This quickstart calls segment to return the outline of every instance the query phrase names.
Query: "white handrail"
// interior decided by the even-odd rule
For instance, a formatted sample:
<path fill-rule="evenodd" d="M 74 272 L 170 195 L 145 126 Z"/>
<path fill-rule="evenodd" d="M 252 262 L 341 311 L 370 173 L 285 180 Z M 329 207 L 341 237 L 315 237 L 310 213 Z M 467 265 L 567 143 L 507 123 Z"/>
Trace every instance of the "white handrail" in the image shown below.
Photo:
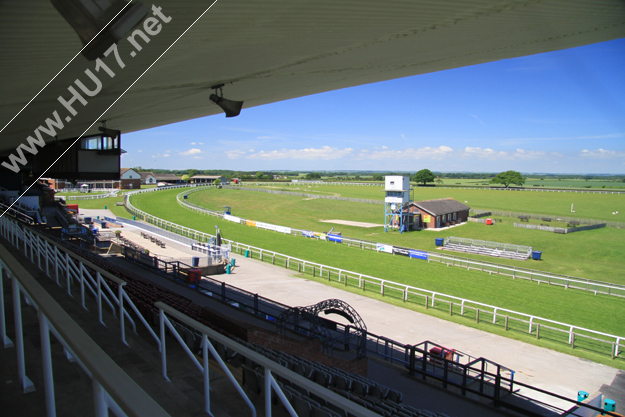
<path fill-rule="evenodd" d="M 61 342 L 87 371 L 93 382 L 96 391 L 103 390 L 95 399 L 95 411 L 109 408 L 121 410 L 128 416 L 136 417 L 145 416 L 169 416 L 166 412 L 141 388 L 92 340 L 35 279 L 4 247 L 0 246 L 0 268 L 11 275 L 14 285 L 14 303 L 19 304 L 21 292 L 37 306 L 41 323 L 41 333 L 44 375 L 44 386 L 46 393 L 46 408 L 49 416 L 55 416 L 55 411 L 53 375 L 51 365 L 49 332 L 61 338 Z M 25 371 L 22 367 L 20 377 L 26 379 Z M 1 277 L 0 285 L 4 285 Z"/>

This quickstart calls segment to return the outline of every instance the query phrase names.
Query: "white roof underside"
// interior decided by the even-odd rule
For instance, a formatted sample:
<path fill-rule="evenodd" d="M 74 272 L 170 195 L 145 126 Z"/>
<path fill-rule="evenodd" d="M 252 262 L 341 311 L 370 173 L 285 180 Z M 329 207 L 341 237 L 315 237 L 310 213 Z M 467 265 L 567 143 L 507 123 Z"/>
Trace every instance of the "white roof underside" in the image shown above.
<path fill-rule="evenodd" d="M 102 78 L 103 88 L 85 107 L 78 105 L 78 114 L 60 132 L 59 139 L 79 136 L 96 120 L 108 119 L 108 127 L 129 132 L 219 113 L 221 109 L 209 102 L 210 86 L 225 82 L 224 97 L 244 101 L 244 109 L 277 101 L 358 85 L 578 46 L 625 37 L 625 2 L 621 0 L 550 0 L 538 1 L 492 0 L 452 1 L 434 0 L 283 0 L 220 0 L 103 116 L 99 116 L 211 3 L 197 0 L 163 0 L 158 2 L 164 14 L 173 17 L 142 51 L 130 59 L 130 45 L 124 38 L 120 43 L 120 55 L 127 66 L 121 70 L 114 60 L 105 61 L 115 73 L 115 78 Z M 76 33 L 48 0 L 5 0 L 0 3 L 0 35 L 2 50 L 0 57 L 0 127 L 4 127 L 66 64 L 83 47 Z M 11 151 L 56 109 L 64 119 L 68 114 L 56 100 L 59 95 L 69 96 L 67 89 L 77 77 L 89 84 L 83 72 L 96 66 L 79 55 L 0 135 L 0 151 Z M 97 132 L 97 123 L 88 132 Z"/>

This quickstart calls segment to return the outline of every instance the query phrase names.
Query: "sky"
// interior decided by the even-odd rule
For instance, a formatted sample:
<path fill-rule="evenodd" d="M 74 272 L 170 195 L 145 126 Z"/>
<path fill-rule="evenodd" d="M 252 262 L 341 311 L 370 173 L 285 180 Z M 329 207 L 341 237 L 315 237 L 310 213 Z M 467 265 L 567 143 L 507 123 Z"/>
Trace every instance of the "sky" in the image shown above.
<path fill-rule="evenodd" d="M 496 172 L 514 170 L 525 173 L 600 174 L 625 174 L 625 38 L 592 45 L 449 70 L 338 90 L 251 108 L 244 107 L 239 117 L 227 118 L 221 114 L 122 135 L 123 167 L 174 169 L 219 169 L 241 171 L 299 170 L 320 171 L 362 170 L 415 172 L 424 168 L 437 172 Z"/>

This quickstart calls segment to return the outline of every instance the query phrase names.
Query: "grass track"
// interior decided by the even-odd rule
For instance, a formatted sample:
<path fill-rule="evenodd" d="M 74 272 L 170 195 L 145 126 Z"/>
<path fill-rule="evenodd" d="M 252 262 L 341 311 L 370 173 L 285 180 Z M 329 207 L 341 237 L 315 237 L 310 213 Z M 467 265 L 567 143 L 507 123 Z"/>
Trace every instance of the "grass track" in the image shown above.
<path fill-rule="evenodd" d="M 383 224 L 383 207 L 378 205 L 321 199 L 307 199 L 302 197 L 241 190 L 209 189 L 189 195 L 188 202 L 214 210 L 222 210 L 224 205 L 232 206 L 233 214 L 241 217 L 275 224 L 316 231 L 326 231 L 333 227 L 345 236 L 395 245 L 432 251 L 436 250 L 435 237 L 453 236 L 530 246 L 543 252 L 543 262 L 519 261 L 475 255 L 461 255 L 466 257 L 583 278 L 625 284 L 625 234 L 625 230 L 606 228 L 563 235 L 535 230 L 515 228 L 513 219 L 499 219 L 494 227 L 470 222 L 458 227 L 441 231 L 416 231 L 408 233 L 385 232 L 382 226 L 375 228 L 365 228 L 325 223 L 319 220 L 337 219 L 352 220 Z M 365 194 L 375 187 L 337 187 L 348 190 L 347 194 L 359 195 L 355 193 L 360 189 Z M 486 191 L 492 195 L 498 192 Z M 480 190 L 465 190 L 475 192 Z M 625 196 L 620 197 L 625 201 Z"/>
<path fill-rule="evenodd" d="M 181 207 L 174 198 L 181 190 L 171 190 L 134 196 L 133 203 L 137 208 L 173 222 L 209 233 L 214 232 L 214 225 L 219 225 L 224 236 L 230 239 L 308 260 L 415 286 L 497 306 L 614 334 L 625 335 L 625 323 L 622 319 L 625 303 L 622 299 L 544 285 L 492 275 L 411 259 L 347 247 L 343 245 L 316 241 L 256 229 L 193 213 Z M 238 210 L 251 210 L 250 218 L 288 226 L 288 222 L 275 220 L 279 215 L 270 212 L 275 205 L 282 213 L 294 211 L 295 218 L 310 224 L 322 224 L 326 228 L 312 230 L 326 230 L 329 224 L 314 222 L 319 213 L 329 214 L 336 210 L 349 213 L 368 205 L 332 201 L 336 206 L 328 200 L 307 200 L 315 204 L 309 209 L 313 214 L 297 209 L 296 202 L 286 200 L 276 204 L 275 197 L 285 197 L 259 193 L 215 190 L 215 194 L 196 193 L 209 195 L 207 208 L 220 209 L 224 204 L 233 206 L 234 214 L 248 217 Z M 542 338 L 538 341 L 524 330 L 525 325 L 518 325 L 519 330 L 508 331 L 483 321 L 476 325 L 470 311 L 462 318 L 456 310 L 453 316 L 446 312 L 434 309 L 426 309 L 421 305 L 402 302 L 399 297 L 388 294 L 382 300 L 473 327 L 569 353 L 609 365 L 625 369 L 625 359 L 622 354 L 616 361 L 610 360 L 604 345 L 595 346 L 591 343 L 584 349 L 572 350 L 558 340 L 564 337 Z M 79 201 L 80 206 L 86 208 L 113 208 L 117 215 L 130 216 L 127 212 L 113 203 L 122 199 Z M 378 241 L 384 236 L 395 240 L 413 234 L 379 233 L 367 239 Z M 423 249 L 433 250 L 436 233 L 426 235 L 432 246 Z M 239 194 L 244 201 L 240 208 L 233 194 Z M 360 216 L 364 210 L 358 210 L 358 220 L 369 221 L 367 215 Z M 351 229 L 341 226 L 342 233 L 352 236 Z M 367 292 L 368 296 L 382 299 L 379 294 Z M 483 227 L 474 233 L 486 230 L 484 225 L 468 224 Z M 359 292 L 363 290 L 347 287 L 352 291 Z M 379 218 L 373 211 L 369 216 Z M 307 279 L 326 281 L 306 276 Z"/>
<path fill-rule="evenodd" d="M 178 190 L 138 195 L 133 198 L 133 204 L 140 209 L 182 225 L 210 233 L 214 232 L 214 225 L 218 224 L 226 238 L 312 261 L 333 266 L 434 291 L 438 291 L 518 311 L 541 316 L 603 331 L 625 335 L 625 323 L 618 317 L 625 307 L 625 300 L 619 298 L 599 295 L 595 296 L 583 291 L 564 290 L 560 287 L 540 285 L 523 280 L 513 280 L 507 277 L 486 274 L 473 270 L 469 271 L 459 268 L 386 254 L 351 248 L 344 245 L 305 239 L 256 229 L 193 213 L 180 206 L 175 200 Z M 571 314 L 578 318 L 574 322 Z"/>

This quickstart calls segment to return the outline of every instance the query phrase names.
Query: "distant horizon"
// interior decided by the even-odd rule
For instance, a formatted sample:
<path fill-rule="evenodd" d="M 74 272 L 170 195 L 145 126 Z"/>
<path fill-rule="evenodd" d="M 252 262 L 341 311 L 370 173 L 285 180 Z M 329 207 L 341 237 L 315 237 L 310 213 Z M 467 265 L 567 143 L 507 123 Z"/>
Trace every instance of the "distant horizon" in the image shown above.
<path fill-rule="evenodd" d="M 158 168 L 153 167 L 149 168 L 145 168 L 141 167 L 141 172 L 156 170 L 179 171 L 187 171 L 191 170 L 204 171 L 232 171 L 249 173 L 256 172 L 286 172 L 309 173 L 338 172 L 369 173 L 377 174 L 378 173 L 414 173 L 417 171 L 391 170 L 375 170 L 359 169 L 314 170 L 304 169 L 300 170 L 290 169 L 270 169 L 260 170 L 256 169 L 248 170 L 230 169 L 208 168 L 182 168 L 178 169 Z M 580 172 L 574 173 L 560 173 L 538 172 L 529 172 L 517 171 L 524 175 L 538 175 L 555 176 L 559 175 L 572 176 L 606 176 L 617 177 L 621 176 L 625 177 L 625 173 L 584 173 Z M 497 174 L 505 171 L 450 171 L 430 170 L 434 173 L 451 174 Z M 122 167 L 122 169 L 126 168 L 130 168 L 134 169 L 134 167 Z"/>
<path fill-rule="evenodd" d="M 221 114 L 124 134 L 122 164 L 126 166 L 156 166 L 171 170 L 194 166 L 198 169 L 212 169 L 256 171 L 273 170 L 278 166 L 285 170 L 332 171 L 362 170 L 415 172 L 424 168 L 439 172 L 500 172 L 508 170 L 573 175 L 582 172 L 596 172 L 620 176 L 625 170 L 625 38 L 611 41 L 557 51 L 503 60 L 342 89 L 249 108 L 244 105 L 240 116 L 228 119 Z"/>

